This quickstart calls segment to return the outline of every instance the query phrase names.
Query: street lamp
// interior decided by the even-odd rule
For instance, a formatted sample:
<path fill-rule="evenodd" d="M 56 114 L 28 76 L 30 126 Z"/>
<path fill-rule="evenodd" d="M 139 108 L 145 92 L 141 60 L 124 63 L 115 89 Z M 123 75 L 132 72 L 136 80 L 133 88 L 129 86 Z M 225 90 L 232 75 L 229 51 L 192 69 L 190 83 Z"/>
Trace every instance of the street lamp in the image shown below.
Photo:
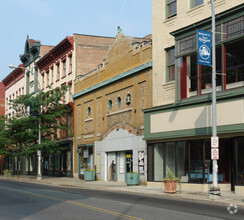
<path fill-rule="evenodd" d="M 9 68 L 14 69 L 23 69 L 28 71 L 31 72 L 32 76 L 33 74 L 38 83 L 38 89 L 33 92 L 33 94 L 38 93 L 36 92 L 40 93 L 41 90 L 40 83 L 37 76 L 31 71 L 26 68 L 20 66 L 16 66 L 11 64 L 10 63 Z M 38 169 L 37 180 L 42 180 L 41 165 L 41 150 L 39 150 L 37 151 L 38 161 Z M 41 142 L 41 118 L 39 121 L 39 125 L 37 126 L 39 126 L 38 131 L 39 129 L 39 139 L 38 143 L 40 146 Z"/>
<path fill-rule="evenodd" d="M 212 133 L 211 150 L 216 150 L 218 153 L 218 140 L 217 133 L 216 106 L 216 58 L 215 39 L 215 11 L 214 2 L 215 1 L 211 0 L 212 21 Z M 215 196 L 220 196 L 220 189 L 218 186 L 218 168 L 217 159 L 214 159 L 213 157 L 213 185 L 210 189 L 210 194 L 217 195 Z M 216 143 L 214 144 L 213 142 L 215 141 Z"/>

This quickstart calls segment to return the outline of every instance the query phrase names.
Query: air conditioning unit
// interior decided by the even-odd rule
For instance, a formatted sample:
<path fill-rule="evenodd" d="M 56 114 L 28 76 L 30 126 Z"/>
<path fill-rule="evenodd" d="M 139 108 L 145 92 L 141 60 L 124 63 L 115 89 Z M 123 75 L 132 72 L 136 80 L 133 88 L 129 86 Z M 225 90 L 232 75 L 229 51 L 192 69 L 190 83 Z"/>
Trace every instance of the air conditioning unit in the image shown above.
<path fill-rule="evenodd" d="M 126 102 L 126 104 L 130 104 L 131 102 L 131 96 L 127 96 L 125 100 Z"/>

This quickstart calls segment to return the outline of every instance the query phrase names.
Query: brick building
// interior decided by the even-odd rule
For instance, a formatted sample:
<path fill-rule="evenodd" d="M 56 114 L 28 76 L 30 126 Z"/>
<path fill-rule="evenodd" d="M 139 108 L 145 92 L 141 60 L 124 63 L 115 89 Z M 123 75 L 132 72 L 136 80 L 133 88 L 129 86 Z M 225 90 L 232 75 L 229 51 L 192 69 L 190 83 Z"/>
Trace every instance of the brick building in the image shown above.
<path fill-rule="evenodd" d="M 152 46 L 150 38 L 134 38 L 125 36 L 121 33 L 116 36 L 115 41 L 107 52 L 106 59 L 92 71 L 82 76 L 77 76 L 75 81 L 74 88 L 75 127 L 74 140 L 74 176 L 83 178 L 85 168 L 96 169 L 96 173 L 97 179 L 107 181 L 111 180 L 124 181 L 126 172 L 140 172 L 140 176 L 141 182 L 146 182 L 146 170 L 147 164 L 145 159 L 146 155 L 146 144 L 143 140 L 144 128 L 144 123 L 142 109 L 147 108 L 151 106 L 151 81 L 152 61 L 151 52 Z M 108 171 L 113 161 L 115 168 L 113 175 Z"/>
<path fill-rule="evenodd" d="M 55 46 L 38 61 L 36 62 L 36 66 L 40 72 L 39 76 L 41 89 L 45 92 L 53 88 L 59 88 L 64 85 L 69 87 L 63 101 L 64 103 L 71 106 L 72 110 L 69 115 L 65 116 L 62 120 L 65 119 L 69 130 L 65 132 L 56 131 L 57 136 L 56 138 L 60 145 L 63 149 L 60 154 L 53 153 L 43 158 L 43 174 L 59 176 L 73 176 L 73 150 L 73 128 L 74 124 L 73 117 L 73 101 L 72 96 L 74 88 L 74 80 L 77 75 L 83 75 L 96 67 L 98 63 L 102 61 L 110 45 L 114 40 L 114 38 L 97 36 L 75 34 L 72 36 L 68 36 Z"/>
<path fill-rule="evenodd" d="M 20 68 L 16 68 L 18 69 L 14 69 L 8 76 L 4 78 L 2 82 L 3 82 L 5 89 L 5 117 L 7 118 L 13 116 L 14 112 L 10 107 L 9 103 L 10 99 L 11 101 L 19 97 L 17 96 L 24 95 L 25 91 L 24 71 L 24 70 Z M 23 67 L 23 65 L 19 65 L 19 67 Z"/>
<path fill-rule="evenodd" d="M 19 97 L 17 96 L 24 95 L 25 91 L 25 85 L 24 74 L 24 70 L 20 68 L 16 68 L 18 69 L 15 69 L 7 76 L 2 80 L 5 96 L 5 101 L 4 112 L 3 114 L 6 118 L 7 119 L 13 116 L 14 116 L 15 112 L 11 109 L 10 102 L 10 100 L 14 100 Z M 15 168 L 14 165 L 13 160 L 7 157 L 5 157 L 4 162 L 4 167 L 5 169 L 9 169 L 16 170 L 16 166 Z M 23 67 L 22 63 L 19 67 Z"/>
<path fill-rule="evenodd" d="M 3 83 L 4 82 L 0 82 L 0 115 L 5 116 L 5 87 Z"/>

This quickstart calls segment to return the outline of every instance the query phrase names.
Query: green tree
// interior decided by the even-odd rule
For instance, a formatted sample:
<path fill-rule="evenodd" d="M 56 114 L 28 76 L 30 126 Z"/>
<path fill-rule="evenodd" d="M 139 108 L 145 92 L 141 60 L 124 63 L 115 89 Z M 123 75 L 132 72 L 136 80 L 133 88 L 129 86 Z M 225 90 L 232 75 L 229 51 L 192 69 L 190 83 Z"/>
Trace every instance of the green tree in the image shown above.
<path fill-rule="evenodd" d="M 4 162 L 4 158 L 8 156 L 8 157 L 11 156 L 9 149 L 6 147 L 9 145 L 10 141 L 7 137 L 6 135 L 5 124 L 5 118 L 2 116 L 0 116 L 0 174 L 3 175 L 3 171 L 4 167 L 3 168 Z"/>
<path fill-rule="evenodd" d="M 10 140 L 8 148 L 18 159 L 18 176 L 21 169 L 21 163 L 22 159 L 30 156 L 37 152 L 37 150 L 41 150 L 45 154 L 61 151 L 57 141 L 59 141 L 58 134 L 66 131 L 67 127 L 64 119 L 71 110 L 71 107 L 63 102 L 63 98 L 67 90 L 66 86 L 59 89 L 51 89 L 47 92 L 42 91 L 36 94 L 24 95 L 20 96 L 11 102 L 11 107 L 14 112 L 13 116 L 9 118 L 6 124 L 6 138 Z M 41 144 L 39 144 L 39 127 L 40 125 L 41 140 Z"/>

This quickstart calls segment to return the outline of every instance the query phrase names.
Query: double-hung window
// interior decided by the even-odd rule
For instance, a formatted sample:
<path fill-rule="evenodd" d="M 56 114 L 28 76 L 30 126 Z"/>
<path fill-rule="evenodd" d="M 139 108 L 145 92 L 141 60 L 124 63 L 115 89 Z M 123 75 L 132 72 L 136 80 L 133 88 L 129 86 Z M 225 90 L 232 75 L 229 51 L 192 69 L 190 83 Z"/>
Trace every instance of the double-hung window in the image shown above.
<path fill-rule="evenodd" d="M 167 73 L 166 77 L 166 81 L 168 82 L 170 81 L 174 81 L 175 79 L 175 48 L 172 48 L 166 51 L 167 53 L 166 61 L 167 63 L 167 68 L 166 73 Z"/>
<path fill-rule="evenodd" d="M 223 19 L 216 27 L 216 64 L 216 91 L 223 91 L 244 86 L 244 58 L 243 54 L 244 48 L 244 15 L 230 20 Z M 180 89 L 178 92 L 178 99 L 182 99 L 194 96 L 199 96 L 211 92 L 212 84 L 212 69 L 210 66 L 200 65 L 197 62 L 197 49 L 196 34 L 192 34 L 192 35 L 180 37 L 176 40 L 176 67 L 176 73 L 178 77 L 176 83 Z"/>
<path fill-rule="evenodd" d="M 197 7 L 198 6 L 202 4 L 203 4 L 203 0 L 191 0 L 191 8 Z"/>
<path fill-rule="evenodd" d="M 177 15 L 177 0 L 167 0 L 166 3 L 167 1 L 166 9 L 167 11 L 166 12 L 167 18 L 170 18 Z"/>

